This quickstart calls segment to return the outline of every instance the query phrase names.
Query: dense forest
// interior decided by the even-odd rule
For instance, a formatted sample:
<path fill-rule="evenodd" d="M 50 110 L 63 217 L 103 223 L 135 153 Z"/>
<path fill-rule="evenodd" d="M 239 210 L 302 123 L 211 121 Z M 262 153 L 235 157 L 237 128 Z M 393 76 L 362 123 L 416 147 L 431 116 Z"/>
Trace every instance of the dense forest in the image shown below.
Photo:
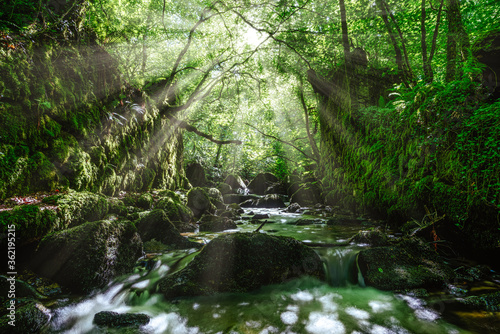
<path fill-rule="evenodd" d="M 497 0 L 340 0 L 336 1 L 296 0 L 169 1 L 165 0 L 14 0 L 0 7 L 0 243 L 8 254 L 3 262 L 0 333 L 469 333 L 493 332 L 500 328 L 500 145 L 500 7 Z"/>

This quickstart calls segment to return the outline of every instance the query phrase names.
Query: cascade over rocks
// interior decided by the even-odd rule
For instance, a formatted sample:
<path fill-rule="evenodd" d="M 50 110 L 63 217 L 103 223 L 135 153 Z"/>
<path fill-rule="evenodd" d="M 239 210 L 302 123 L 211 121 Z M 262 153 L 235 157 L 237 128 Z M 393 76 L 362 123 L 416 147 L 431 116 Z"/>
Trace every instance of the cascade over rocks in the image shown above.
<path fill-rule="evenodd" d="M 411 238 L 405 239 L 396 245 L 383 247 L 378 247 L 362 250 L 359 254 L 358 259 L 359 267 L 363 275 L 366 284 L 382 290 L 407 290 L 421 288 L 441 288 L 455 277 L 453 270 L 443 262 L 430 246 L 419 238 Z"/>
<path fill-rule="evenodd" d="M 30 266 L 36 273 L 51 279 L 73 292 L 88 292 L 106 285 L 109 281 L 117 276 L 130 272 L 133 268 L 137 259 L 142 255 L 142 242 L 133 224 L 129 222 L 105 221 L 90 222 L 46 236 L 41 242 Z"/>
<path fill-rule="evenodd" d="M 143 241 L 144 242 L 154 239 L 168 246 L 173 249 L 199 248 L 201 245 L 195 242 L 191 242 L 186 238 L 180 235 L 180 233 L 168 218 L 165 212 L 160 209 L 156 209 L 144 215 L 136 224 L 137 230 Z"/>
<path fill-rule="evenodd" d="M 159 291 L 167 298 L 173 298 L 186 296 L 209 295 L 225 292 L 245 292 L 257 289 L 265 285 L 281 283 L 291 279 L 306 275 L 324 279 L 323 263 L 315 251 L 304 245 L 299 241 L 289 237 L 272 236 L 261 233 L 235 233 L 220 236 L 209 243 L 201 251 L 185 268 L 160 280 L 159 285 Z"/>

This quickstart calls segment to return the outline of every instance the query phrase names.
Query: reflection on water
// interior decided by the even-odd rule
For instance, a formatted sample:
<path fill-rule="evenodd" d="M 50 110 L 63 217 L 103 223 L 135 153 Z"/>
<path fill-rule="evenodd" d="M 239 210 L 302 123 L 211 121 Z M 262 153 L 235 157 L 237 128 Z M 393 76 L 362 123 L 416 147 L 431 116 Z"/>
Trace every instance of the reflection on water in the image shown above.
<path fill-rule="evenodd" d="M 169 252 L 158 257 L 144 269 L 138 268 L 135 273 L 115 281 L 104 291 L 77 302 L 54 310 L 49 333 L 105 333 L 92 324 L 95 313 L 106 310 L 122 313 L 144 313 L 151 317 L 150 323 L 138 329 L 116 329 L 111 333 L 170 333 L 174 334 L 203 333 L 309 333 L 314 334 L 337 333 L 382 333 L 433 333 L 462 334 L 467 332 L 442 320 L 439 313 L 427 307 L 422 300 L 406 296 L 400 296 L 365 287 L 357 269 L 356 255 L 363 246 L 352 245 L 347 247 L 317 248 L 318 253 L 324 261 L 327 274 L 327 283 L 308 277 L 293 280 L 280 285 L 268 286 L 252 293 L 240 294 L 224 294 L 208 297 L 201 297 L 168 301 L 156 292 L 156 284 L 161 277 L 186 265 L 198 253 L 192 250 Z M 293 223 L 302 216 L 295 214 L 282 214 L 275 210 L 261 209 L 253 212 L 270 214 L 269 222 L 262 231 L 271 230 L 273 234 L 293 236 L 299 239 L 315 242 L 340 243 L 359 230 L 362 226 L 329 226 L 325 224 L 315 224 L 298 226 Z M 240 231 L 253 231 L 259 225 L 247 223 L 238 226 Z M 198 236 L 208 241 L 218 234 L 205 233 Z"/>

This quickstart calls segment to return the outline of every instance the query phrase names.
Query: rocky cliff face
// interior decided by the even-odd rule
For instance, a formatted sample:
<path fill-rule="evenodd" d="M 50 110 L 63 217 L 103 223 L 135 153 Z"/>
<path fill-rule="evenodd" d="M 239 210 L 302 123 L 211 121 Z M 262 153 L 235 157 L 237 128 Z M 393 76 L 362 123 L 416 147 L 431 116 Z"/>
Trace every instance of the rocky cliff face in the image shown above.
<path fill-rule="evenodd" d="M 168 119 L 160 118 L 158 110 L 147 94 L 131 87 L 121 78 L 115 59 L 101 46 L 96 43 L 91 32 L 78 29 L 78 23 L 60 27 L 61 31 L 56 34 L 37 33 L 31 36 L 10 34 L 1 36 L 4 40 L 0 44 L 0 155 L 0 199 L 35 191 L 67 188 L 96 191 L 111 195 L 121 190 L 142 191 L 152 187 L 165 188 L 177 188 L 182 186 L 185 180 L 182 168 L 182 135 Z"/>

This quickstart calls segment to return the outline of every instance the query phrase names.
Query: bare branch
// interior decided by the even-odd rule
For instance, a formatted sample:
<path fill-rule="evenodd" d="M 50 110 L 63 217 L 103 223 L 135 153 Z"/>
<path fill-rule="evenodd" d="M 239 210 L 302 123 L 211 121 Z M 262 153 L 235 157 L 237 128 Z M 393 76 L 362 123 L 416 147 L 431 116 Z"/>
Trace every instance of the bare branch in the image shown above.
<path fill-rule="evenodd" d="M 266 134 L 261 131 L 254 126 L 248 123 L 243 123 L 246 125 L 252 128 L 261 134 L 266 137 L 271 138 L 292 147 L 301 153 L 306 157 L 317 162 L 318 163 L 319 161 L 313 157 L 312 157 L 306 153 L 302 150 L 292 143 L 285 141 L 277 137 L 272 135 Z"/>
<path fill-rule="evenodd" d="M 180 128 L 182 128 L 189 132 L 192 132 L 217 144 L 221 145 L 228 144 L 232 144 L 241 145 L 243 141 L 237 140 L 219 140 L 215 139 L 210 135 L 203 132 L 199 130 L 195 127 L 191 125 L 184 121 L 177 119 L 176 118 L 172 116 L 168 116 L 168 118 L 172 121 L 174 126 Z"/>

